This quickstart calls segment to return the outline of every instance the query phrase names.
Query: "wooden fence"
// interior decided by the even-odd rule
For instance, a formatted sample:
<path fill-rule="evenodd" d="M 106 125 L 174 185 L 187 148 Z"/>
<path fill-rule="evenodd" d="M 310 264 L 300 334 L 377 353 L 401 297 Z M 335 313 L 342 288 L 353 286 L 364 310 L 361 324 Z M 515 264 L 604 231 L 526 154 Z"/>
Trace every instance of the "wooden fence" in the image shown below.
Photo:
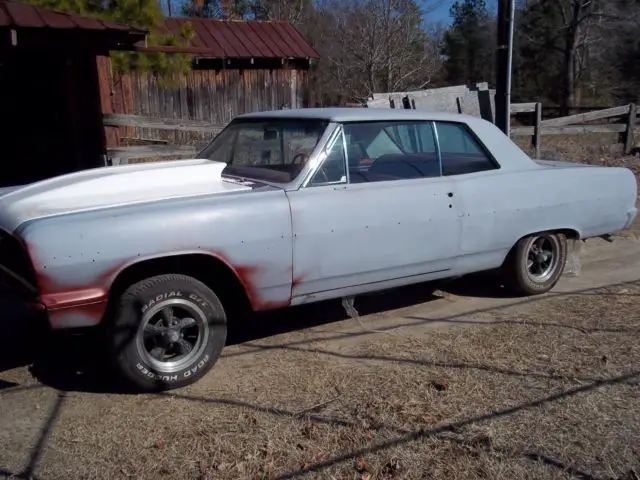
<path fill-rule="evenodd" d="M 633 142 L 634 129 L 637 119 L 637 113 L 636 105 L 632 104 L 573 115 L 542 120 L 542 103 L 520 103 L 511 105 L 511 115 L 532 112 L 534 117 L 532 126 L 511 127 L 511 136 L 531 136 L 536 159 L 540 157 L 541 135 L 569 135 L 599 133 L 615 133 L 622 134 L 621 143 L 624 143 L 624 154 L 630 153 L 634 147 Z M 623 122 L 613 123 L 601 123 L 597 124 L 587 123 L 597 120 L 607 120 L 624 117 Z"/>
<path fill-rule="evenodd" d="M 221 131 L 225 126 L 196 120 L 173 119 L 150 117 L 126 114 L 104 114 L 103 123 L 105 127 L 127 127 L 156 130 L 203 133 L 208 134 L 212 137 Z M 131 159 L 139 157 L 169 157 L 194 155 L 197 149 L 195 145 L 168 145 L 163 141 L 155 140 L 144 145 L 122 146 L 115 146 L 108 149 L 109 164 L 113 165 L 128 163 Z"/>
<path fill-rule="evenodd" d="M 562 117 L 542 120 L 542 104 L 535 103 L 519 103 L 511 105 L 511 115 L 531 113 L 533 117 L 531 126 L 516 126 L 511 128 L 511 136 L 531 136 L 535 159 L 540 157 L 541 137 L 547 135 L 569 135 L 599 133 L 619 133 L 626 155 L 634 149 L 633 136 L 638 112 L 635 104 L 627 105 Z M 214 124 L 203 121 L 160 118 L 120 114 L 104 114 L 103 119 L 104 125 L 110 127 L 133 127 L 149 129 L 195 132 L 215 135 L 226 125 Z M 160 141 L 153 144 L 143 145 L 110 147 L 108 154 L 112 165 L 127 163 L 132 159 L 138 157 L 172 157 L 194 155 L 197 149 L 194 145 L 169 145 Z M 610 119 L 619 119 L 618 123 L 611 123 Z M 589 123 L 597 120 L 602 123 Z"/>

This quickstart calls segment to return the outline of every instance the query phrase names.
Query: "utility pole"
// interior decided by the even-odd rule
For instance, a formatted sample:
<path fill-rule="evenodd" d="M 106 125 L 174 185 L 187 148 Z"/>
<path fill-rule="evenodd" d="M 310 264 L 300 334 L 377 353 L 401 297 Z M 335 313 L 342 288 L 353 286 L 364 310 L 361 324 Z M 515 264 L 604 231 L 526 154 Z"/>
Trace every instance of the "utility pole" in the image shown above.
<path fill-rule="evenodd" d="M 496 72 L 496 96 L 495 100 L 496 110 L 495 123 L 505 134 L 510 135 L 510 104 L 512 69 L 513 35 L 514 31 L 515 7 L 514 0 L 498 0 L 497 31 Z"/>

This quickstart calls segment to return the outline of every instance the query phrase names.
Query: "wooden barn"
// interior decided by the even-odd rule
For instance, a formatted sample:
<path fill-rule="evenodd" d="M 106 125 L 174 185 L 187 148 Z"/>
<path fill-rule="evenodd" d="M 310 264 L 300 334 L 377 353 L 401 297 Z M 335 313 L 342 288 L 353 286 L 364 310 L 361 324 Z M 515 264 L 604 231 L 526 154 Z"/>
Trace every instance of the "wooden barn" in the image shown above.
<path fill-rule="evenodd" d="M 192 60 L 192 69 L 170 85 L 165 84 L 149 73 L 136 72 L 119 75 L 111 70 L 103 76 L 110 79 L 111 113 L 133 115 L 155 119 L 198 121 L 214 126 L 210 131 L 195 137 L 187 132 L 171 132 L 150 128 L 128 127 L 119 126 L 107 133 L 111 146 L 122 145 L 130 141 L 161 139 L 173 144 L 200 143 L 231 120 L 234 115 L 261 110 L 307 107 L 309 103 L 309 70 L 311 62 L 319 56 L 294 27 L 283 21 L 250 21 L 171 17 L 164 20 L 167 31 L 179 36 L 185 22 L 190 22 L 194 35 L 186 46 L 149 47 L 139 44 L 137 50 L 143 52 L 160 52 L 188 54 Z M 136 125 L 144 125 L 145 121 L 137 118 Z M 152 126 L 154 122 L 145 122 Z"/>
<path fill-rule="evenodd" d="M 3 119 L 0 135 L 0 187 L 23 184 L 60 174 L 97 166 L 104 165 L 105 143 L 96 57 L 115 50 L 131 50 L 145 38 L 147 32 L 105 21 L 57 12 L 8 0 L 0 0 L 0 115 Z"/>
<path fill-rule="evenodd" d="M 250 111 L 308 106 L 308 75 L 310 64 L 318 55 L 289 23 L 277 21 L 222 21 L 191 18 L 166 18 L 166 30 L 179 35 L 185 22 L 191 22 L 195 34 L 188 45 L 179 47 L 150 47 L 146 42 L 148 32 L 102 20 L 54 11 L 10 0 L 0 0 L 0 114 L 4 120 L 0 135 L 0 187 L 24 184 L 61 174 L 109 164 L 109 148 L 127 143 L 127 137 L 146 139 L 168 138 L 169 143 L 202 143 L 237 114 Z M 170 87 L 148 73 L 117 74 L 112 67 L 108 53 L 119 50 L 145 52 L 156 51 L 185 54 L 191 58 L 192 69 Z M 137 115 L 136 125 L 144 125 L 144 119 L 155 119 L 156 123 L 189 121 L 200 124 L 199 136 L 184 130 L 167 134 L 167 130 L 113 126 L 104 117 L 113 114 Z"/>

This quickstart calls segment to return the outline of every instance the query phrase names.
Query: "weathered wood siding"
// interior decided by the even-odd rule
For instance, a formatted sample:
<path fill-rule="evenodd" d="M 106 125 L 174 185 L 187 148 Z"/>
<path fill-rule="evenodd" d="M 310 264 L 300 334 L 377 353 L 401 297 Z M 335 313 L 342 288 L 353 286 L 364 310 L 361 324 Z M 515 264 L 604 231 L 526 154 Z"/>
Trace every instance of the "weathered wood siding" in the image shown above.
<path fill-rule="evenodd" d="M 263 110 L 306 107 L 308 100 L 308 71 L 301 69 L 283 68 L 279 69 L 256 69 L 192 70 L 173 85 L 166 86 L 151 74 L 136 72 L 113 76 L 112 98 L 113 112 L 151 117 L 205 121 L 222 128 L 234 115 Z M 120 144 L 126 142 L 128 138 L 141 138 L 167 141 L 173 144 L 191 144 L 204 142 L 212 135 L 190 132 L 170 132 L 153 129 L 132 127 L 119 127 Z"/>

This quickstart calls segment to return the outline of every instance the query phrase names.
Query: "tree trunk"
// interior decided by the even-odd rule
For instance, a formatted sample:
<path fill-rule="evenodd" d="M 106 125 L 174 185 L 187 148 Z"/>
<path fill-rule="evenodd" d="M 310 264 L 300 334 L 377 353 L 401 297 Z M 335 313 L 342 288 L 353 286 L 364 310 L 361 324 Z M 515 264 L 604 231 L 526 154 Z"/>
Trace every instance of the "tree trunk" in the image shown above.
<path fill-rule="evenodd" d="M 569 111 L 574 103 L 574 91 L 575 87 L 574 76 L 574 57 L 575 53 L 573 47 L 568 44 L 565 48 L 562 70 L 562 95 L 560 99 L 560 116 L 565 116 L 569 115 Z"/>
<path fill-rule="evenodd" d="M 566 26 L 564 53 L 562 68 L 562 96 L 560 100 L 560 115 L 563 116 L 569 115 L 570 108 L 574 106 L 575 84 L 575 71 L 576 49 L 577 44 L 580 15 L 583 8 L 579 0 L 573 0 L 572 16 L 569 25 Z"/>

